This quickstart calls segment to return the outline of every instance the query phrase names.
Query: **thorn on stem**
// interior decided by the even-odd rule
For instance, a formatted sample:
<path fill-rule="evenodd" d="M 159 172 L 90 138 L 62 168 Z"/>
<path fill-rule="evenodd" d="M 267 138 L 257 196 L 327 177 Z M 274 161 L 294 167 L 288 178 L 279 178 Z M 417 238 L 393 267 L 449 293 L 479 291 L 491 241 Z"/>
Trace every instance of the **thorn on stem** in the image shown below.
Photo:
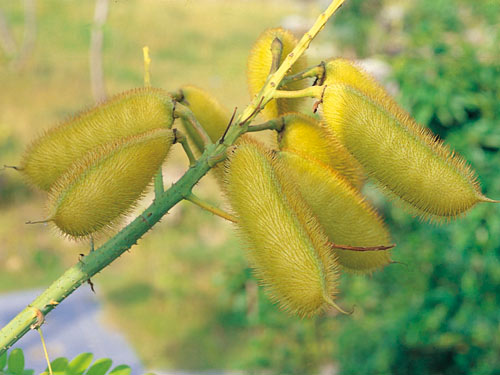
<path fill-rule="evenodd" d="M 219 144 L 222 144 L 229 129 L 232 124 L 235 117 L 237 111 L 237 107 L 235 107 L 233 111 L 233 113 L 225 130 L 220 140 Z"/>
<path fill-rule="evenodd" d="M 261 106 L 264 99 L 262 96 L 257 106 L 245 120 L 240 121 L 239 125 L 242 126 L 258 112 L 262 110 Z"/>
<path fill-rule="evenodd" d="M 96 293 L 94 287 L 94 285 L 90 278 L 87 280 L 87 282 L 90 286 L 91 290 L 94 294 Z"/>
<path fill-rule="evenodd" d="M 36 322 L 30 325 L 30 329 L 38 329 L 44 322 L 45 321 L 45 317 L 41 310 L 35 307 L 31 306 L 29 307 L 34 310 L 35 315 L 36 319 Z"/>

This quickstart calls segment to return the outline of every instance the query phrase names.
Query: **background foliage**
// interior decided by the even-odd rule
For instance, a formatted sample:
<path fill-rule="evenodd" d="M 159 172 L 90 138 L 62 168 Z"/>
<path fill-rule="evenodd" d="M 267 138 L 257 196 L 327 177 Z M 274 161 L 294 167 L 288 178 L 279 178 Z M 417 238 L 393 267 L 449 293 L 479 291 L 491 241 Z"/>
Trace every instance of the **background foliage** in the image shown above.
<path fill-rule="evenodd" d="M 398 246 L 393 253 L 397 263 L 369 276 L 343 276 L 341 304 L 356 307 L 353 316 L 325 316 L 310 320 L 289 317 L 278 311 L 257 287 L 230 225 L 185 203 L 172 212 L 128 254 L 96 278 L 97 292 L 105 300 L 107 320 L 125 331 L 148 366 L 156 368 L 229 369 L 286 374 L 332 373 L 336 369 L 342 374 L 496 374 L 500 372 L 500 207 L 482 204 L 465 217 L 443 226 L 419 222 L 386 200 L 369 186 L 367 192 L 386 218 Z M 334 44 L 338 55 L 354 58 L 378 58 L 391 66 L 389 81 L 399 84 L 398 99 L 406 109 L 464 156 L 478 172 L 484 192 L 493 198 L 500 198 L 500 30 L 498 26 L 500 3 L 490 0 L 405 0 L 349 0 L 318 43 Z M 253 40 L 265 27 L 276 26 L 286 14 L 313 15 L 320 9 L 317 5 L 291 1 L 211 2 L 149 1 L 147 8 L 139 1 L 113 2 L 105 29 L 104 63 L 107 88 L 110 93 L 142 85 L 142 45 L 149 44 L 153 59 L 153 83 L 171 90 L 185 83 L 195 83 L 212 91 L 229 107 L 247 103 L 244 73 L 247 54 Z M 22 74 L 7 69 L 8 57 L 0 54 L 0 82 L 5 86 L 0 95 L 0 162 L 13 165 L 33 134 L 92 102 L 87 67 L 92 2 L 46 0 L 38 4 L 39 31 L 35 55 Z M 42 227 L 25 227 L 22 222 L 42 216 L 42 196 L 29 190 L 15 174 L 0 174 L 0 291 L 48 284 L 85 250 L 85 245 L 65 242 Z M 14 1 L 3 9 L 17 38 L 22 36 L 22 6 Z M 181 153 L 173 155 L 165 171 L 167 185 L 183 172 L 186 163 Z M 198 190 L 215 203 L 219 196 L 215 183 L 207 177 Z"/>

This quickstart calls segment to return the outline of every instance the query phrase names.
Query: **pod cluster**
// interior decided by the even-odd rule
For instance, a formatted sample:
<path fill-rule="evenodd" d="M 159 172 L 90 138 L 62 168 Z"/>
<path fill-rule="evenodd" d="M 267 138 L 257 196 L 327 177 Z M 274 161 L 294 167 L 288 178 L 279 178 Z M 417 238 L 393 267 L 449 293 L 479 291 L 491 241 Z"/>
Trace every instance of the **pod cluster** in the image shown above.
<path fill-rule="evenodd" d="M 175 137 L 171 128 L 173 121 L 173 102 L 170 96 L 161 89 L 143 88 L 122 93 L 71 119 L 49 130 L 36 139 L 27 149 L 23 156 L 20 169 L 29 183 L 48 192 L 49 198 L 47 206 L 48 216 L 45 221 L 51 222 L 64 234 L 73 238 L 80 238 L 101 232 L 112 227 L 122 217 L 131 210 L 142 195 L 166 157 Z"/>
<path fill-rule="evenodd" d="M 299 93 L 282 93 L 265 105 L 261 113 L 266 120 L 273 120 L 251 130 L 260 130 L 272 124 L 277 133 L 275 147 L 267 147 L 244 134 L 229 150 L 226 162 L 213 168 L 236 218 L 237 228 L 247 247 L 248 258 L 259 280 L 272 299 L 283 309 L 303 317 L 315 315 L 332 306 L 342 311 L 336 304 L 339 272 L 370 273 L 391 263 L 391 238 L 383 219 L 361 192 L 366 179 L 374 180 L 382 190 L 420 217 L 434 221 L 445 221 L 464 214 L 478 202 L 496 202 L 482 195 L 474 170 L 464 160 L 429 131 L 417 124 L 371 76 L 348 60 L 336 59 L 325 64 L 324 74 L 317 78 L 322 90 L 302 90 L 309 84 L 303 79 L 310 75 L 305 57 L 300 57 L 288 72 L 287 84 L 276 89 Z M 49 193 L 47 221 L 53 222 L 63 233 L 76 239 L 108 230 L 133 208 L 166 158 L 176 134 L 171 129 L 174 119 L 174 102 L 170 95 L 160 89 L 144 88 L 123 93 L 91 109 L 50 130 L 34 141 L 24 154 L 20 168 L 31 184 Z M 207 92 L 189 84 L 180 89 L 180 102 L 189 115 L 181 120 L 189 141 L 197 155 L 203 154 L 206 146 L 203 140 L 219 141 L 230 121 L 230 112 Z M 247 74 L 249 91 L 252 97 L 259 94 L 269 77 L 298 43 L 292 33 L 281 28 L 268 29 L 258 38 L 250 53 Z M 322 116 L 312 116 L 301 113 L 305 95 L 321 91 L 317 104 L 322 103 Z"/>
<path fill-rule="evenodd" d="M 392 262 L 390 251 L 391 238 L 383 219 L 361 192 L 365 179 L 372 179 L 390 197 L 395 198 L 412 213 L 432 221 L 445 221 L 464 214 L 478 202 L 495 202 L 481 193 L 475 172 L 465 161 L 429 131 L 416 123 L 395 101 L 373 77 L 348 60 L 338 59 L 326 63 L 319 102 L 323 104 L 321 116 L 311 117 L 300 112 L 289 102 L 272 101 L 262 110 L 265 118 L 279 118 L 283 126 L 278 133 L 276 149 L 270 150 L 250 142 L 238 145 L 226 164 L 226 187 L 228 199 L 238 219 L 237 226 L 248 247 L 249 257 L 261 282 L 282 308 L 303 315 L 315 314 L 332 303 L 337 288 L 328 289 L 328 285 L 334 285 L 339 270 L 355 273 L 370 273 Z M 269 73 L 272 38 L 280 38 L 284 47 L 292 41 L 282 29 L 272 29 L 263 33 L 254 46 L 248 62 L 248 80 L 251 94 L 255 95 L 263 86 Z M 307 301 L 298 294 L 297 280 L 314 301 Z M 302 67 L 295 65 L 288 74 L 297 76 Z M 286 90 L 297 90 L 305 87 L 297 84 L 293 87 L 279 87 Z M 309 224 L 316 228 L 312 232 L 307 229 Z"/>

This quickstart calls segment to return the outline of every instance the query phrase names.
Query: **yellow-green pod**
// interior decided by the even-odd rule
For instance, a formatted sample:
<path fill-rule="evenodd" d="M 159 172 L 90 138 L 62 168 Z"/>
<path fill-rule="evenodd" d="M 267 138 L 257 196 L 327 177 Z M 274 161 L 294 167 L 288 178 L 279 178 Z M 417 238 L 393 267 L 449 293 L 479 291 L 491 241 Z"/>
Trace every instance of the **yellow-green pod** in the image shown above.
<path fill-rule="evenodd" d="M 195 86 L 187 85 L 180 88 L 183 96 L 182 103 L 186 105 L 193 113 L 200 124 L 205 130 L 212 141 L 213 142 L 217 141 L 223 134 L 229 122 L 231 114 L 223 105 L 206 91 Z M 181 119 L 188 136 L 200 154 L 204 151 L 204 144 L 187 120 Z"/>
<path fill-rule="evenodd" d="M 166 157 L 174 139 L 173 131 L 169 129 L 157 129 L 139 135 L 117 139 L 103 145 L 88 153 L 71 166 L 53 185 L 49 193 L 49 200 L 48 207 L 49 217 L 47 221 L 53 222 L 64 234 L 76 238 L 85 236 L 112 228 L 115 223 L 132 209 L 137 201 L 142 195 Z"/>
<path fill-rule="evenodd" d="M 248 256 L 258 278 L 274 301 L 283 309 L 301 316 L 309 316 L 319 313 L 329 305 L 334 305 L 332 300 L 337 292 L 336 288 L 338 275 L 336 261 L 328 245 L 328 239 L 305 202 L 285 175 L 284 166 L 268 151 L 254 141 L 244 140 L 229 157 L 226 173 L 226 190 L 228 198 L 238 220 L 237 224 L 241 234 L 248 246 Z"/>
<path fill-rule="evenodd" d="M 68 167 L 88 152 L 99 146 L 120 138 L 142 133 L 149 130 L 160 128 L 171 128 L 173 121 L 173 102 L 168 93 L 160 89 L 150 88 L 141 88 L 122 93 L 71 119 L 47 131 L 29 146 L 23 156 L 21 164 L 21 169 L 29 182 L 43 190 L 49 190 L 53 183 L 65 172 Z"/>
<path fill-rule="evenodd" d="M 437 221 L 451 218 L 464 213 L 478 202 L 493 202 L 481 194 L 475 173 L 461 157 L 452 151 L 427 129 L 420 126 L 400 109 L 390 104 L 381 96 L 373 98 L 349 85 L 334 84 L 326 88 L 323 99 L 323 114 L 327 124 L 335 133 L 339 139 L 364 168 L 365 172 L 374 179 L 392 195 L 400 198 L 414 212 L 426 218 Z"/>
<path fill-rule="evenodd" d="M 351 61 L 341 58 L 340 58 L 329 61 L 326 65 L 325 85 L 340 84 L 345 84 L 353 87 L 369 96 L 373 99 L 377 98 L 395 103 L 394 99 L 390 96 L 380 84 L 374 78 L 355 63 Z"/>
<path fill-rule="evenodd" d="M 285 124 L 283 129 L 278 136 L 279 148 L 282 150 L 289 150 L 316 160 L 331 167 L 344 177 L 355 187 L 359 189 L 362 187 L 364 174 L 361 166 L 357 161 L 326 127 L 319 121 L 309 116 L 298 113 L 290 113 L 285 116 Z"/>
<path fill-rule="evenodd" d="M 272 58 L 271 46 L 274 39 L 277 38 L 281 41 L 283 46 L 280 64 L 293 49 L 298 42 L 291 32 L 282 28 L 273 28 L 265 30 L 258 38 L 250 52 L 247 65 L 247 78 L 250 95 L 253 97 L 259 93 L 266 81 L 271 69 L 273 57 Z M 275 118 L 287 112 L 300 110 L 300 105 L 304 99 L 277 99 L 269 102 L 261 113 L 267 119 Z M 307 60 L 303 54 L 292 67 L 289 74 L 297 73 L 303 70 L 307 67 Z M 303 81 L 296 81 L 280 88 L 282 90 L 296 90 L 305 88 L 307 83 Z"/>
<path fill-rule="evenodd" d="M 367 247 L 387 245 L 390 243 L 390 235 L 381 218 L 356 189 L 343 177 L 330 167 L 316 160 L 291 152 L 283 151 L 279 153 L 279 158 L 288 166 L 288 176 L 296 185 L 299 192 L 310 207 L 332 243 L 357 247 Z M 390 251 L 360 251 L 345 250 L 334 248 L 338 263 L 346 271 L 358 273 L 364 273 L 373 271 L 390 263 Z"/>

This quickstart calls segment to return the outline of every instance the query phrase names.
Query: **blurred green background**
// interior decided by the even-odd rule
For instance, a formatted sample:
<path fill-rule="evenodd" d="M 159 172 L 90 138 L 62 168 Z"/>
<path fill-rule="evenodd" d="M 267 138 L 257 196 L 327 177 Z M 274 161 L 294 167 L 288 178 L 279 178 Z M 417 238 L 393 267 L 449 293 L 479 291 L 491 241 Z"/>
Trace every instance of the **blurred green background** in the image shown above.
<path fill-rule="evenodd" d="M 255 282 L 247 265 L 240 242 L 229 224 L 187 203 L 179 205 L 132 249 L 93 280 L 105 305 L 106 321 L 124 331 L 148 367 L 196 370 L 220 369 L 269 374 L 500 374 L 500 206 L 482 204 L 465 216 L 440 227 L 411 217 L 369 187 L 366 192 L 386 219 L 397 245 L 393 264 L 369 276 L 342 276 L 340 304 L 356 308 L 350 317 L 333 313 L 307 321 L 287 316 L 270 303 Z M 394 91 L 399 102 L 421 123 L 429 127 L 468 160 L 478 173 L 484 193 L 492 198 L 500 199 L 500 3 L 496 0 L 348 0 L 310 50 L 311 63 L 336 56 L 361 59 L 383 67 L 385 81 Z M 105 84 L 109 95 L 143 84 L 142 45 L 151 48 L 153 85 L 172 90 L 190 82 L 213 92 L 228 108 L 243 107 L 248 101 L 245 73 L 247 55 L 253 41 L 263 29 L 281 24 L 293 25 L 299 34 L 326 5 L 326 1 L 146 0 L 117 0 L 109 2 L 109 15 L 103 27 L 104 43 L 103 60 Z M 16 165 L 25 146 L 40 132 L 94 103 L 90 84 L 89 47 L 94 15 L 94 1 L 46 0 L 36 2 L 36 36 L 33 48 L 19 54 L 25 30 L 23 1 L 1 1 L 0 10 L 16 50 L 10 49 L 4 40 L 0 53 L 0 164 Z M 87 244 L 67 241 L 44 226 L 26 226 L 23 222 L 44 216 L 44 195 L 28 188 L 14 170 L 0 172 L 0 292 L 48 285 L 87 250 Z M 188 166 L 184 156 L 178 150 L 164 168 L 166 185 L 178 178 Z M 216 204 L 222 202 L 215 182 L 208 175 L 197 187 L 199 194 Z"/>

